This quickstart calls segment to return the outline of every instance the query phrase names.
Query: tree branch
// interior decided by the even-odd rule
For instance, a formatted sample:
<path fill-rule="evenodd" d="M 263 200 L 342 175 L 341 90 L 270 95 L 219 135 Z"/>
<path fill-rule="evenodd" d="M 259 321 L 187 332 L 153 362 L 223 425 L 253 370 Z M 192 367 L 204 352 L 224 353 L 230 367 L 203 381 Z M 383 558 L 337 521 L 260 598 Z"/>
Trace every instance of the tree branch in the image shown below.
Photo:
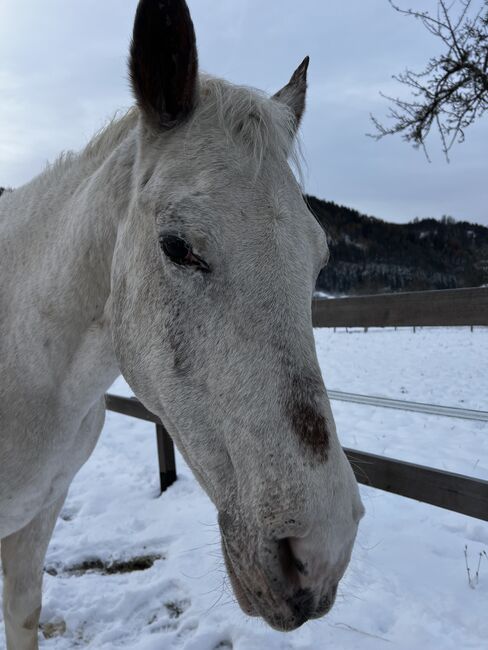
<path fill-rule="evenodd" d="M 438 0 L 437 16 L 432 16 L 429 12 L 401 8 L 393 0 L 389 0 L 391 7 L 400 14 L 420 20 L 424 27 L 440 41 L 446 50 L 443 54 L 429 59 L 424 69 L 417 73 L 408 69 L 393 78 L 403 85 L 411 89 L 411 99 L 404 99 L 383 95 L 390 103 L 388 118 L 391 126 L 385 126 L 376 117 L 371 116 L 376 132 L 368 135 L 377 139 L 397 133 L 416 147 L 422 147 L 427 154 L 426 140 L 435 124 L 440 137 L 443 151 L 447 159 L 450 150 L 454 143 L 464 141 L 465 130 L 488 109 L 488 0 L 482 0 L 479 9 L 473 14 L 473 0 L 454 0 L 449 4 L 444 0 Z"/>

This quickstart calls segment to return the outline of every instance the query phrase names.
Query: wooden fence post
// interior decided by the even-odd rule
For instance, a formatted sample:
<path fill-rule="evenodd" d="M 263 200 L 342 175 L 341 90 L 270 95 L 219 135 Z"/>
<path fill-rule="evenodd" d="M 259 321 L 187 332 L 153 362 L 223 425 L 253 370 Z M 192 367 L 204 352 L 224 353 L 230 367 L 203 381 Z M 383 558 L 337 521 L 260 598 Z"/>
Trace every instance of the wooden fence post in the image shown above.
<path fill-rule="evenodd" d="M 176 472 L 175 458 L 173 441 L 162 424 L 156 424 L 156 431 L 158 454 L 160 480 L 161 494 L 171 485 L 175 482 L 177 477 Z"/>

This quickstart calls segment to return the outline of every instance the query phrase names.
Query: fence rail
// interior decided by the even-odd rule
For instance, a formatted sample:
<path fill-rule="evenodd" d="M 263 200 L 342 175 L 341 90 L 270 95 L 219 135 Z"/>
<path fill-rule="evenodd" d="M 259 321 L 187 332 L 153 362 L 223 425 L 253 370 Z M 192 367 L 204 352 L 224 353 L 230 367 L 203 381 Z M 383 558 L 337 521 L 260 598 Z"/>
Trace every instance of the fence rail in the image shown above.
<path fill-rule="evenodd" d="M 332 299 L 314 299 L 312 303 L 312 317 L 314 327 L 367 327 L 404 326 L 488 326 L 488 287 L 476 288 L 382 294 Z"/>
<path fill-rule="evenodd" d="M 403 400 L 375 396 L 371 396 L 328 389 L 327 392 L 329 399 L 339 401 L 350 402 L 358 404 L 383 407 L 399 410 L 410 411 L 426 414 L 457 418 L 461 419 L 488 422 L 488 411 L 484 411 L 455 407 L 450 407 L 439 405 Z"/>

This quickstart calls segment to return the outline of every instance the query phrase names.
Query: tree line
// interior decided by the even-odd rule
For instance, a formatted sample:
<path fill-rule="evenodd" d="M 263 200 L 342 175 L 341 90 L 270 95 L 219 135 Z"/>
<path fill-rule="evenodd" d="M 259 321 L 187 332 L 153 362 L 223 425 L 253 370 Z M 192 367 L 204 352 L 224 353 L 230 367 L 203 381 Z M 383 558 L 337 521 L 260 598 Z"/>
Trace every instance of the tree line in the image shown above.
<path fill-rule="evenodd" d="M 364 215 L 355 210 L 310 196 L 305 196 L 306 202 L 327 233 L 331 254 L 329 264 L 321 271 L 316 286 L 316 290 L 334 294 L 374 293 L 396 291 L 457 288 L 488 284 L 488 227 L 457 220 L 447 216 L 440 219 L 417 219 L 405 224 L 390 223 L 374 217 Z"/>

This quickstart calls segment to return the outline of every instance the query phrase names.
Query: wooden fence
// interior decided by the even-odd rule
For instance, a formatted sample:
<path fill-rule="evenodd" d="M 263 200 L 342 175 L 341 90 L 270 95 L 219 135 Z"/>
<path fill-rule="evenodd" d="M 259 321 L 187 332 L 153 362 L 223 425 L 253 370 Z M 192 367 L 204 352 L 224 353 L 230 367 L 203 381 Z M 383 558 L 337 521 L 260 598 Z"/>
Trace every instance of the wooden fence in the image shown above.
<path fill-rule="evenodd" d="M 314 327 L 350 327 L 421 326 L 474 326 L 479 325 L 488 326 L 488 287 L 480 288 L 414 292 L 374 295 L 333 299 L 317 299 L 313 301 L 312 314 Z"/>
<path fill-rule="evenodd" d="M 314 300 L 312 307 L 313 322 L 315 327 L 449 326 L 488 325 L 488 288 L 385 294 L 347 298 Z M 352 449 L 343 448 L 350 461 L 358 482 L 406 497 L 488 521 L 488 481 L 402 461 Z M 155 423 L 157 439 L 161 492 L 176 480 L 176 469 L 173 443 L 162 422 L 136 399 L 106 394 L 107 409 Z"/>

